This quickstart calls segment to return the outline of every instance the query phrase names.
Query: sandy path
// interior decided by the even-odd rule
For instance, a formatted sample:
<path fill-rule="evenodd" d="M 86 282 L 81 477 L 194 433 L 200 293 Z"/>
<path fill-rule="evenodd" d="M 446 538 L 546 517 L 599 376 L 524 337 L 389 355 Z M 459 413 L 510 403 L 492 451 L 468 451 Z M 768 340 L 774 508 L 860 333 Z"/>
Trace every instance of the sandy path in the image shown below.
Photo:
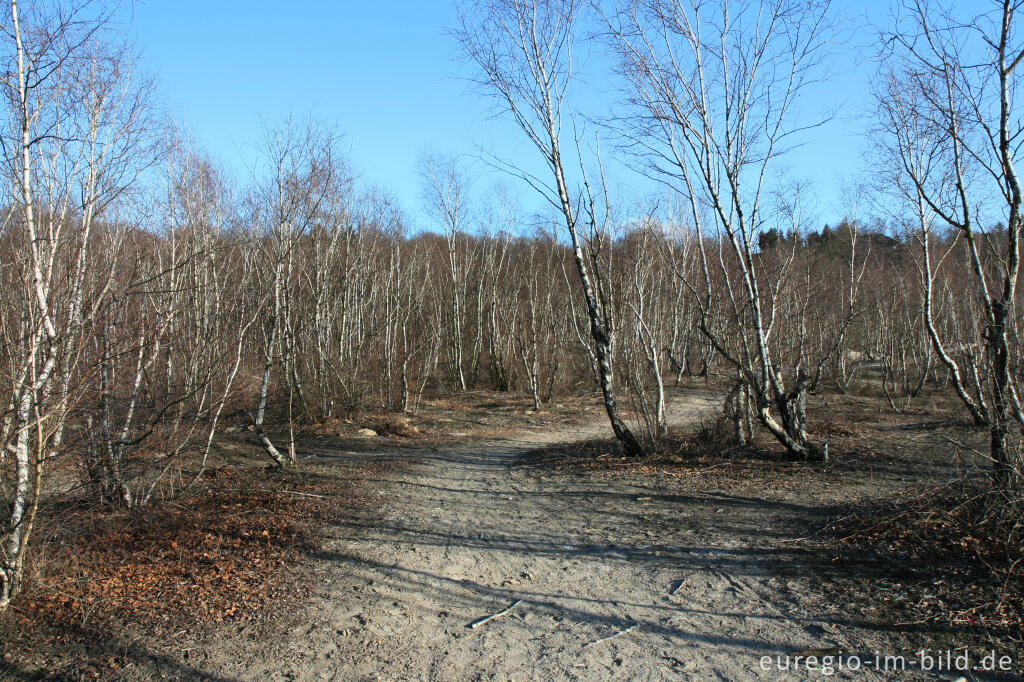
<path fill-rule="evenodd" d="M 718 493 L 680 492 L 668 482 L 556 472 L 522 466 L 518 456 L 536 445 L 603 434 L 603 425 L 596 421 L 568 431 L 524 435 L 513 441 L 492 441 L 447 447 L 394 474 L 384 489 L 384 512 L 341 528 L 316 569 L 324 581 L 318 599 L 295 620 L 281 643 L 254 642 L 208 666 L 227 678 L 327 680 L 488 679 L 780 679 L 779 672 L 762 673 L 759 658 L 814 647 L 869 648 L 872 637 L 855 626 L 812 617 L 800 605 L 807 602 L 806 588 L 786 557 L 772 550 L 788 517 L 801 510 Z M 672 405 L 671 422 L 693 421 L 716 406 L 712 398 L 696 397 Z M 517 604 L 508 614 L 472 629 L 469 623 Z M 856 679 L 884 679 L 863 671 Z"/>

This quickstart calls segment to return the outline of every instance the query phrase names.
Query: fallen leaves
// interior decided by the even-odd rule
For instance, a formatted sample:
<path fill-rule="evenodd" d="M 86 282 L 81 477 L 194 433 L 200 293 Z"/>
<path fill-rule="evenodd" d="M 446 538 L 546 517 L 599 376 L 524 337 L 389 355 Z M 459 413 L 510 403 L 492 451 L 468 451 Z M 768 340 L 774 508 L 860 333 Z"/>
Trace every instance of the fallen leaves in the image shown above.
<path fill-rule="evenodd" d="M 208 478 L 212 486 L 191 498 L 136 512 L 96 512 L 101 517 L 84 522 L 75 542 L 52 543 L 46 548 L 47 562 L 37 573 L 20 605 L 24 616 L 76 628 L 85 622 L 98 629 L 106 623 L 130 622 L 147 628 L 200 627 L 206 624 L 259 619 L 271 606 L 293 601 L 303 593 L 293 569 L 301 557 L 317 545 L 317 531 L 340 490 L 328 483 L 310 485 L 262 470 L 235 472 L 215 469 Z M 296 491 L 318 495 L 294 495 Z"/>
<path fill-rule="evenodd" d="M 1024 641 L 1024 577 L 1018 567 L 1024 560 L 1024 537 L 1017 525 L 1017 514 L 996 512 L 997 505 L 1005 507 L 1006 500 L 992 490 L 980 491 L 957 485 L 938 486 L 921 495 L 879 508 L 863 508 L 857 513 L 834 523 L 828 529 L 831 544 L 844 556 L 872 555 L 883 559 L 911 574 L 904 584 L 887 585 L 884 580 L 877 583 L 881 603 L 898 602 L 913 610 L 915 622 L 947 623 L 960 628 L 967 627 L 1004 632 L 1017 641 Z M 914 592 L 913 600 L 909 600 L 905 590 Z"/>

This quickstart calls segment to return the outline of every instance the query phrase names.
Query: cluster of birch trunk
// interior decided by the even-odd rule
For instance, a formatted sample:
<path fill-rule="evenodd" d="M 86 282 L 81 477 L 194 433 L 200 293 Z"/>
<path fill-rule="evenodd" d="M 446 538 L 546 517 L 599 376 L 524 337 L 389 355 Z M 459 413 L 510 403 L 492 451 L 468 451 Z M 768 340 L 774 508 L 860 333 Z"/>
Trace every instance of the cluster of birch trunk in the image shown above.
<path fill-rule="evenodd" d="M 478 389 L 525 395 L 537 411 L 559 394 L 596 392 L 626 456 L 642 455 L 668 433 L 666 390 L 689 376 L 713 377 L 725 388 L 723 408 L 738 443 L 762 430 L 795 459 L 827 460 L 828 446 L 807 423 L 807 396 L 819 390 L 857 391 L 870 379 L 898 412 L 928 389 L 954 394 L 971 420 L 990 435 L 995 484 L 1019 489 L 1022 412 L 1016 386 L 1022 377 L 1018 303 L 1020 189 L 1013 163 L 1021 129 L 1012 105 L 1021 53 L 1012 3 L 997 4 L 970 25 L 921 1 L 901 9 L 877 83 L 873 171 L 847 220 L 819 232 L 808 188 L 786 180 L 785 154 L 811 124 L 797 112 L 837 31 L 827 3 L 790 0 L 686 2 L 679 0 L 478 0 L 461 4 L 455 36 L 481 87 L 536 150 L 540 172 L 489 158 L 548 208 L 525 213 L 517 189 L 480 187 L 463 158 L 425 153 L 420 168 L 427 225 L 416 223 L 385 191 L 358 181 L 329 126 L 291 121 L 266 128 L 253 178 L 240 183 L 163 118 L 106 5 L 8 0 L 3 18 L 0 117 L 0 362 L 4 407 L 0 438 L 0 612 L 20 590 L 40 503 L 50 494 L 71 489 L 110 507 L 140 507 L 187 492 L 201 478 L 219 432 L 250 429 L 257 448 L 279 467 L 296 463 L 296 428 L 372 412 L 414 413 L 427 400 Z M 625 95 L 614 117 L 599 122 L 579 112 L 576 47 L 581 40 L 604 48 L 607 67 Z M 661 192 L 653 202 L 627 202 L 607 178 L 601 140 L 614 156 L 657 182 Z"/>

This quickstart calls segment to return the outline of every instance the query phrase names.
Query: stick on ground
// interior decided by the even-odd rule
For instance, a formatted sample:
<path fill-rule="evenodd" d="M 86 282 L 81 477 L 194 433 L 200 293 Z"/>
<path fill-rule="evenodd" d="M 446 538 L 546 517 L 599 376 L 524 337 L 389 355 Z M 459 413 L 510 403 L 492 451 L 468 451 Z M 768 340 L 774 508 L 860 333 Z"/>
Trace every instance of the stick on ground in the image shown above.
<path fill-rule="evenodd" d="M 584 645 L 581 650 L 584 650 L 590 647 L 616 638 L 626 634 L 636 629 L 640 624 L 634 622 L 633 624 L 626 628 L 613 634 L 590 642 Z"/>
<path fill-rule="evenodd" d="M 502 617 L 511 612 L 514 608 L 520 604 L 522 600 L 517 600 L 506 608 L 493 614 L 480 618 L 466 625 L 466 627 L 474 629 L 491 621 Z"/>

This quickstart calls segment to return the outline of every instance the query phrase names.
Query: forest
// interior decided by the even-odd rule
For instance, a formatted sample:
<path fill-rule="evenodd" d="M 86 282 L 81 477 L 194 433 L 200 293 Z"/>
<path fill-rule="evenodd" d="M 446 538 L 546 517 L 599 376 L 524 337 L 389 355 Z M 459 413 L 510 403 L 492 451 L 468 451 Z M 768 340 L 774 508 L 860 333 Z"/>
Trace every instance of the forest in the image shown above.
<path fill-rule="evenodd" d="M 887 537 L 908 553 L 918 518 L 933 519 L 948 535 L 923 539 L 942 553 L 946 541 L 994 587 L 961 610 L 988 617 L 963 628 L 1010 654 L 1021 643 L 1024 482 L 1024 414 L 1017 384 L 1024 381 L 1024 301 L 1019 290 L 1023 189 L 1015 166 L 1024 128 L 1015 101 L 1024 49 L 1019 2 L 898 1 L 876 38 L 877 70 L 870 99 L 870 174 L 851 188 L 847 212 L 823 220 L 787 160 L 809 127 L 804 96 L 819 80 L 845 30 L 836 4 L 814 0 L 471 0 L 458 1 L 453 56 L 474 73 L 470 87 L 515 126 L 541 170 L 490 157 L 508 184 L 483 189 L 467 159 L 441 150 L 422 154 L 418 168 L 427 230 L 383 187 L 365 182 L 346 157 L 344 140 L 329 123 L 299 116 L 265 125 L 252 178 L 239 180 L 162 113 L 158 90 L 141 69 L 112 4 L 88 0 L 9 1 L 3 9 L 0 88 L 0 396 L 0 650 L 12 646 L 0 675 L 29 680 L 14 643 L 34 631 L 24 620 L 69 608 L 85 624 L 92 606 L 54 595 L 76 568 L 60 558 L 91 532 L 155 533 L 153 524 L 244 475 L 225 467 L 225 446 L 262 494 L 326 498 L 326 488 L 301 487 L 323 474 L 309 452 L 358 450 L 357 445 L 317 445 L 312 436 L 341 425 L 403 440 L 390 466 L 407 467 L 443 407 L 487 399 L 494 413 L 514 404 L 521 420 L 593 411 L 591 441 L 559 456 L 584 473 L 604 461 L 673 486 L 680 467 L 743 467 L 745 482 L 773 476 L 856 476 L 861 451 L 894 452 L 951 424 L 956 430 L 928 447 L 931 459 L 898 472 L 919 506 L 884 511 L 852 498 L 814 528 L 862 515 L 868 546 L 874 521 L 893 511 Z M 600 50 L 620 98 L 611 117 L 593 119 L 579 109 L 578 48 L 585 41 Z M 656 196 L 625 196 L 606 169 L 614 156 L 657 185 Z M 654 627 L 634 615 L 582 647 L 595 655 Z M 880 445 L 855 441 L 866 422 L 913 424 Z M 431 449 L 469 454 L 475 436 L 440 428 Z M 710 395 L 699 420 L 677 424 L 673 404 Z M 126 653 L 101 674 L 146 680 L 156 667 L 122 671 Z M 483 630 L 514 622 L 497 601 Z M 85 679 L 97 659 L 90 654 L 87 672 L 66 668 L 51 679 Z M 420 675 L 415 668 L 376 670 L 388 680 Z M 291 552 L 279 570 L 301 575 L 304 562 Z M 639 488 L 621 503 L 640 509 L 651 496 Z M 531 668 L 535 677 L 570 677 L 571 669 Z M 343 496 L 370 495 L 354 473 Z M 162 668 L 175 676 L 203 678 L 201 669 Z M 371 519 L 363 524 L 383 543 L 389 531 Z M 271 676 L 252 668 L 232 673 L 239 679 Z M 457 666 L 430 679 L 467 674 Z"/>

